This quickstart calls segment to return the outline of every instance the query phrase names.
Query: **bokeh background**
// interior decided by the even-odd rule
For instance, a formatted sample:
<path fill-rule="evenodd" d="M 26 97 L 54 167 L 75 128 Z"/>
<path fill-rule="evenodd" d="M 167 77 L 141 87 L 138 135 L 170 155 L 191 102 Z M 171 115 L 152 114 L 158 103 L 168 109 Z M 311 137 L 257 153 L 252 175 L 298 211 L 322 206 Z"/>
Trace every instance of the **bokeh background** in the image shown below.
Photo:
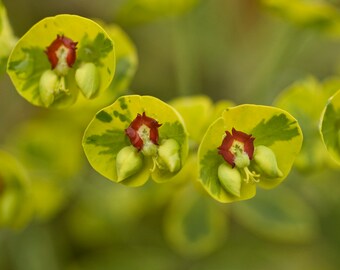
<path fill-rule="evenodd" d="M 228 269 L 339 269 L 340 231 L 340 197 L 339 166 L 326 159 L 317 166 L 294 168 L 288 178 L 277 189 L 260 191 L 253 200 L 226 205 L 216 202 L 203 192 L 192 169 L 191 159 L 182 175 L 169 184 L 159 185 L 151 182 L 141 188 L 130 188 L 113 183 L 96 173 L 88 164 L 81 147 L 82 134 L 95 112 L 93 108 L 75 113 L 37 108 L 18 95 L 7 75 L 2 73 L 0 80 L 0 148 L 7 152 L 0 155 L 0 162 L 14 158 L 23 179 L 13 223 L 0 229 L 0 269 L 7 270 L 71 269 Z M 337 1 L 223 0 L 99 0 L 95 1 L 81 0 L 56 1 L 28 0 L 2 0 L 15 35 L 19 38 L 34 24 L 45 17 L 65 13 L 75 14 L 117 25 L 129 36 L 138 54 L 138 66 L 130 84 L 120 92 L 152 95 L 166 101 L 192 95 L 206 95 L 214 102 L 227 99 L 235 104 L 250 103 L 272 105 L 283 92 L 297 82 L 309 82 L 306 87 L 321 89 L 324 81 L 330 78 L 335 81 L 333 88 L 337 88 L 340 69 L 340 8 Z M 311 98 L 307 107 L 313 107 L 319 100 Z M 315 151 L 310 155 L 317 160 L 323 153 Z M 0 185 L 0 197 L 5 193 Z M 311 126 L 302 121 L 301 126 Z"/>

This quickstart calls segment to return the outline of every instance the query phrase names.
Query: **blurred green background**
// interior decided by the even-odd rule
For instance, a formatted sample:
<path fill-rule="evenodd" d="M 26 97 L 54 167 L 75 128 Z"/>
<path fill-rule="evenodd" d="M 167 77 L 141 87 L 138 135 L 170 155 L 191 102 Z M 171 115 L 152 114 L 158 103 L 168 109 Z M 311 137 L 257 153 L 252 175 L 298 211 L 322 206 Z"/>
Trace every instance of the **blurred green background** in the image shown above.
<path fill-rule="evenodd" d="M 190 166 L 195 163 L 195 158 L 189 159 L 186 170 L 172 183 L 160 185 L 150 182 L 141 188 L 130 188 L 110 182 L 99 175 L 88 165 L 81 147 L 82 134 L 95 112 L 92 107 L 71 118 L 69 111 L 48 110 L 34 107 L 17 94 L 6 74 L 2 74 L 0 82 L 0 148 L 7 152 L 0 154 L 0 165 L 13 158 L 16 165 L 8 169 L 20 195 L 12 205 L 16 209 L 9 226 L 0 229 L 0 270 L 79 269 L 327 269 L 339 269 L 340 231 L 340 195 L 339 168 L 330 161 L 316 170 L 293 169 L 289 177 L 276 190 L 260 191 L 254 199 L 229 205 L 217 203 L 202 191 Z M 34 24 L 44 17 L 64 13 L 76 14 L 119 25 L 130 37 L 138 52 L 138 68 L 126 93 L 153 95 L 165 101 L 188 95 L 208 95 L 212 101 L 229 100 L 236 104 L 249 103 L 271 105 L 282 91 L 294 83 L 313 76 L 315 81 L 323 81 L 331 77 L 338 79 L 340 68 L 340 11 L 337 1 L 322 1 L 188 0 L 184 1 L 156 0 L 73 0 L 63 1 L 3 0 L 15 35 L 19 38 Z M 4 193 L 4 188 L 0 186 L 0 198 Z"/>

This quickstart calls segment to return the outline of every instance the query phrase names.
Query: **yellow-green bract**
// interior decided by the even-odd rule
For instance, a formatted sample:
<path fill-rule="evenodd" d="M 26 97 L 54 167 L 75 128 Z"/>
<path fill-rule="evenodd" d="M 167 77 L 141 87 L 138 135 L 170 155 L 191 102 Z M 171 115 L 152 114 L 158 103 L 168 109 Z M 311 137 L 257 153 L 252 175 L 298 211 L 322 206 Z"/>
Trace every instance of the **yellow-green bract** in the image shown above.
<path fill-rule="evenodd" d="M 81 153 L 82 150 L 79 144 L 81 137 L 82 130 L 78 130 L 77 122 L 72 119 L 73 114 L 67 114 L 68 121 L 65 121 L 65 113 L 58 112 L 36 117 L 35 119 L 17 124 L 15 129 L 11 130 L 5 143 L 7 149 L 9 149 L 21 163 L 27 171 L 31 180 L 31 191 L 30 202 L 33 204 L 35 219 L 46 222 L 46 221 L 54 218 L 66 205 L 74 189 L 78 179 L 74 176 L 79 172 L 83 159 Z"/>
<path fill-rule="evenodd" d="M 227 100 L 221 100 L 214 104 L 212 100 L 208 96 L 200 95 L 194 96 L 181 97 L 173 99 L 170 103 L 182 116 L 186 125 L 189 135 L 189 137 L 192 141 L 192 143 L 199 144 L 207 128 L 210 124 L 214 120 L 219 117 L 222 111 L 227 108 L 234 105 L 231 101 Z"/>
<path fill-rule="evenodd" d="M 11 228 L 16 229 L 24 227 L 32 218 L 33 209 L 30 194 L 30 182 L 24 169 L 13 156 L 6 152 L 0 150 L 0 228 Z"/>
<path fill-rule="evenodd" d="M 89 106 L 93 107 L 97 111 L 100 109 L 113 103 L 117 97 L 122 95 L 129 87 L 131 81 L 134 76 L 137 69 L 138 63 L 138 57 L 136 48 L 129 36 L 118 25 L 114 24 L 106 24 L 98 19 L 94 20 L 101 26 L 102 26 L 109 36 L 115 43 L 115 57 L 116 63 L 115 74 L 113 79 L 107 90 L 105 91 L 93 101 L 89 102 L 84 98 L 81 95 L 75 107 L 84 110 L 84 106 L 88 110 Z"/>
<path fill-rule="evenodd" d="M 53 17 L 48 17 L 40 21 L 36 24 L 20 39 L 10 55 L 7 67 L 7 71 L 13 83 L 20 95 L 36 106 L 53 107 L 59 108 L 68 106 L 74 103 L 77 99 L 80 91 L 85 96 L 89 98 L 94 98 L 107 89 L 111 82 L 115 71 L 115 55 L 113 42 L 103 28 L 93 21 L 89 19 L 74 15 L 63 14 Z M 49 83 L 44 80 L 41 82 L 42 75 L 46 72 L 52 69 L 51 65 L 45 51 L 57 37 L 66 37 L 76 43 L 76 58 L 74 63 L 65 74 L 58 74 L 57 83 L 53 82 Z M 94 77 L 90 80 L 86 80 L 81 76 L 75 79 L 75 74 L 78 68 L 88 63 L 93 63 L 96 70 L 92 72 L 94 68 L 86 70 L 87 76 Z M 93 88 L 83 84 L 96 82 Z M 45 89 L 48 93 L 42 94 Z"/>
<path fill-rule="evenodd" d="M 321 118 L 320 129 L 323 141 L 328 151 L 337 163 L 340 163 L 340 89 L 329 99 L 327 105 L 326 105 Z"/>
<path fill-rule="evenodd" d="M 268 189 L 275 187 L 285 179 L 289 172 L 296 156 L 300 150 L 302 142 L 302 132 L 295 118 L 285 111 L 274 107 L 247 104 L 226 109 L 223 113 L 221 117 L 211 124 L 203 138 L 198 151 L 199 173 L 199 180 L 207 192 L 215 199 L 223 203 L 249 199 L 256 195 L 256 185 Z M 225 136 L 225 131 L 231 131 L 233 128 L 250 135 L 255 138 L 254 143 L 256 153 L 256 147 L 262 145 L 270 148 L 276 158 L 277 165 L 282 173 L 274 178 L 267 175 L 261 172 L 254 160 L 250 160 L 250 165 L 247 167 L 248 173 L 252 172 L 256 179 L 252 182 L 242 181 L 240 192 L 240 196 L 236 196 L 226 190 L 222 185 L 218 177 L 218 167 L 226 161 L 219 155 L 217 150 Z M 237 166 L 233 169 L 238 169 Z"/>
<path fill-rule="evenodd" d="M 299 26 L 306 27 L 318 30 L 330 35 L 338 36 L 340 32 L 340 25 L 339 12 L 337 8 L 337 3 L 331 3 L 337 1 L 314 1 L 296 0 L 292 1 L 280 0 L 260 0 L 263 4 L 277 14 Z"/>
<path fill-rule="evenodd" d="M 186 158 L 188 150 L 187 132 L 180 116 L 175 109 L 158 99 L 150 96 L 145 96 L 131 95 L 120 97 L 111 105 L 99 111 L 86 129 L 83 140 L 83 147 L 86 155 L 90 163 L 94 169 L 107 178 L 115 182 L 119 182 L 129 186 L 139 186 L 144 184 L 150 177 L 157 182 L 162 182 L 166 181 L 175 175 L 178 171 L 172 172 L 159 165 L 158 158 L 158 154 L 149 156 L 143 155 L 141 151 L 143 165 L 138 171 L 134 171 L 132 175 L 121 181 L 118 181 L 116 163 L 117 154 L 124 148 L 132 145 L 127 135 L 126 137 L 125 131 L 138 114 L 144 114 L 154 119 L 161 125 L 158 130 L 159 134 L 159 145 L 169 139 L 173 139 L 178 143 L 179 147 L 178 153 L 180 160 L 180 167 L 182 167 Z"/>
<path fill-rule="evenodd" d="M 332 167 L 336 166 L 335 162 L 333 162 L 326 150 L 320 136 L 319 127 L 320 117 L 329 97 L 335 93 L 340 86 L 340 80 L 336 78 L 330 78 L 321 82 L 313 77 L 308 77 L 292 84 L 279 95 L 275 101 L 274 105 L 289 112 L 294 115 L 298 121 L 304 134 L 304 139 L 302 148 L 294 163 L 297 169 L 306 173 L 310 173 Z"/>
<path fill-rule="evenodd" d="M 8 19 L 6 10 L 2 3 L 2 1 L 0 1 L 0 49 L 1 47 L 0 54 L 0 73 L 1 73 L 5 72 L 7 59 L 13 47 L 14 47 L 17 40 L 12 31 L 11 26 Z"/>

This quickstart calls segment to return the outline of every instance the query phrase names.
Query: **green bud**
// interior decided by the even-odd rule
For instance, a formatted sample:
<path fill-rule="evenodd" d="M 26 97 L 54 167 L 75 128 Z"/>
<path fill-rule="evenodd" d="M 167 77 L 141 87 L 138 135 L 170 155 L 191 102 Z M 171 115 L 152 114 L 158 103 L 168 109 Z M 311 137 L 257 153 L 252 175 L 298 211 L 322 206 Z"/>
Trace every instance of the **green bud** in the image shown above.
<path fill-rule="evenodd" d="M 43 104 L 47 107 L 49 107 L 54 101 L 54 96 L 58 89 L 57 89 L 59 84 L 58 82 L 59 80 L 58 76 L 54 71 L 50 70 L 46 70 L 42 75 L 39 82 L 39 93 Z"/>
<path fill-rule="evenodd" d="M 99 84 L 100 78 L 99 73 L 97 67 L 92 63 L 84 63 L 76 70 L 75 75 L 75 79 L 78 86 L 81 90 L 84 96 L 89 99 L 93 97 L 97 94 L 99 88 L 100 82 Z"/>
<path fill-rule="evenodd" d="M 116 158 L 117 183 L 118 182 L 120 182 L 136 173 L 142 168 L 143 162 L 142 156 L 135 147 L 131 146 L 126 146 L 119 151 Z"/>
<path fill-rule="evenodd" d="M 284 175 L 283 174 L 278 167 L 275 154 L 274 153 L 271 149 L 265 146 L 261 145 L 260 145 L 255 148 L 255 149 L 253 158 L 259 170 L 263 173 L 268 177 L 271 178 L 276 178 L 281 177 Z"/>
<path fill-rule="evenodd" d="M 168 140 L 163 140 L 161 144 L 158 149 L 158 157 L 160 158 L 161 162 L 165 164 L 167 168 L 171 173 L 176 172 L 180 169 L 181 163 L 180 159 L 179 152 L 180 147 L 176 140 L 172 139 L 166 139 Z"/>
<path fill-rule="evenodd" d="M 240 193 L 242 180 L 241 175 L 237 168 L 233 167 L 235 168 L 230 167 L 230 165 L 222 163 L 218 168 L 218 178 L 221 184 L 226 191 L 235 196 L 240 197 Z"/>
<path fill-rule="evenodd" d="M 250 160 L 248 154 L 244 152 L 240 153 L 235 154 L 235 157 L 234 162 L 236 166 L 236 167 L 240 168 L 244 168 L 249 166 L 250 162 Z"/>
<path fill-rule="evenodd" d="M 144 144 L 142 150 L 141 150 L 144 155 L 147 156 L 155 156 L 157 154 L 157 150 L 158 146 L 153 143 L 153 142 L 148 139 L 146 139 L 145 141 L 144 139 Z"/>

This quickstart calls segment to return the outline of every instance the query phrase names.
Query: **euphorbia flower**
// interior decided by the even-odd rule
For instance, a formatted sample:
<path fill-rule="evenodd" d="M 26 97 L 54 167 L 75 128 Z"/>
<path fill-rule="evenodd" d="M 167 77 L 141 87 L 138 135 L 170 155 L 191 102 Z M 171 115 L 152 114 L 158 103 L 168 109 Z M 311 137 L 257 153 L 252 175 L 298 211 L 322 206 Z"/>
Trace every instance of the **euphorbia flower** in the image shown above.
<path fill-rule="evenodd" d="M 235 162 L 237 167 L 242 167 L 243 164 L 240 163 L 241 160 L 248 159 L 248 165 L 250 160 L 253 158 L 254 148 L 254 143 L 255 138 L 243 132 L 239 131 L 232 127 L 232 133 L 226 130 L 226 137 L 224 138 L 220 147 L 218 147 L 218 153 L 222 155 L 225 160 L 233 167 L 235 167 Z"/>
<path fill-rule="evenodd" d="M 155 119 L 147 116 L 144 111 L 142 115 L 138 113 L 136 118 L 132 121 L 130 125 L 125 131 L 126 135 L 129 137 L 131 144 L 139 150 L 139 151 L 143 149 L 143 147 L 150 144 L 158 145 L 158 141 L 159 137 L 158 128 L 163 124 L 159 124 Z"/>
<path fill-rule="evenodd" d="M 255 138 L 243 132 L 239 131 L 232 127 L 232 133 L 226 130 L 226 137 L 224 138 L 220 147 L 218 147 L 218 153 L 222 155 L 225 161 L 226 161 L 234 168 L 235 166 L 239 169 L 243 170 L 245 177 L 244 179 L 246 183 L 250 182 L 258 182 L 260 175 L 253 171 L 249 171 L 250 160 L 252 160 L 254 152 L 254 142 Z"/>
<path fill-rule="evenodd" d="M 68 38 L 63 35 L 57 35 L 57 38 L 47 47 L 45 52 L 47 55 L 48 59 L 51 64 L 51 68 L 57 72 L 57 73 L 62 75 L 66 75 L 68 68 L 72 67 L 76 59 L 76 47 L 78 43 L 73 41 L 72 39 Z"/>
<path fill-rule="evenodd" d="M 130 186 L 140 186 L 152 179 L 157 182 L 164 182 L 172 178 L 179 172 L 183 165 L 188 151 L 188 144 L 187 133 L 182 120 L 178 113 L 172 107 L 156 98 L 148 96 L 129 95 L 120 97 L 111 105 L 98 112 L 86 130 L 83 142 L 84 149 L 88 159 L 92 166 L 100 173 L 112 181 Z"/>
<path fill-rule="evenodd" d="M 111 82 L 115 71 L 115 55 L 113 42 L 104 29 L 92 20 L 74 15 L 64 14 L 46 18 L 36 24 L 21 38 L 13 49 L 8 61 L 7 71 L 18 92 L 31 103 L 38 106 L 61 108 L 69 106 L 76 102 L 80 93 L 87 99 L 92 99 L 97 97 L 107 89 Z M 81 96 L 79 102 L 83 102 Z"/>
<path fill-rule="evenodd" d="M 199 179 L 203 186 L 211 196 L 221 202 L 230 202 L 248 199 L 255 196 L 257 186 L 263 187 L 267 189 L 273 188 L 281 182 L 287 175 L 302 144 L 302 134 L 299 126 L 296 120 L 290 114 L 283 110 L 273 107 L 247 104 L 228 108 L 222 113 L 221 117 L 215 120 L 209 127 L 203 138 L 198 150 L 199 162 Z"/>

